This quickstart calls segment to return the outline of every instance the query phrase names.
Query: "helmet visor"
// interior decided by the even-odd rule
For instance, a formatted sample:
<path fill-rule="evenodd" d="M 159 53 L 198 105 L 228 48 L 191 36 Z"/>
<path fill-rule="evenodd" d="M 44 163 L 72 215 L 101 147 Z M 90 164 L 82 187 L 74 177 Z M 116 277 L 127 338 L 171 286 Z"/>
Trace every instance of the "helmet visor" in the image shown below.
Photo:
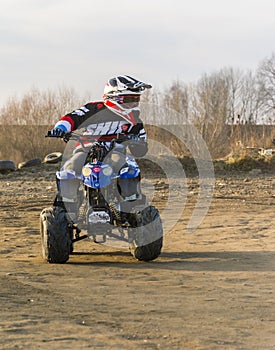
<path fill-rule="evenodd" d="M 138 106 L 139 104 L 140 99 L 140 95 L 124 95 L 122 96 L 116 96 L 114 99 L 120 104 L 126 105 L 124 106 L 128 108 L 133 108 Z"/>

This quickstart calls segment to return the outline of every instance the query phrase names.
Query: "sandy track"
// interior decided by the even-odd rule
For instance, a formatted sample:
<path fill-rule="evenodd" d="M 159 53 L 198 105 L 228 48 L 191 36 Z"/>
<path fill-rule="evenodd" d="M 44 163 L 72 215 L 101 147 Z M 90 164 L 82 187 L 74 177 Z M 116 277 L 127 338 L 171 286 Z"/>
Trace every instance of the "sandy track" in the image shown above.
<path fill-rule="evenodd" d="M 275 349 L 275 288 L 274 179 L 270 176 L 249 177 L 246 173 L 240 176 L 220 177 L 216 179 L 216 188 L 210 209 L 201 226 L 194 232 L 186 231 L 186 225 L 194 206 L 198 185 L 196 178 L 188 179 L 188 198 L 182 217 L 165 237 L 163 253 L 159 259 L 150 263 L 141 263 L 134 260 L 127 250 L 95 244 L 88 240 L 82 241 L 75 245 L 76 252 L 65 265 L 53 265 L 42 262 L 38 220 L 41 209 L 51 204 L 54 193 L 54 174 L 42 170 L 30 170 L 0 176 L 0 243 L 0 293 L 1 301 L 0 324 L 0 349 L 7 349 L 256 349 Z M 154 200 L 156 205 L 162 208 L 167 192 L 165 182 L 159 179 L 151 179 L 158 184 Z M 171 209 L 170 220 L 176 212 Z"/>

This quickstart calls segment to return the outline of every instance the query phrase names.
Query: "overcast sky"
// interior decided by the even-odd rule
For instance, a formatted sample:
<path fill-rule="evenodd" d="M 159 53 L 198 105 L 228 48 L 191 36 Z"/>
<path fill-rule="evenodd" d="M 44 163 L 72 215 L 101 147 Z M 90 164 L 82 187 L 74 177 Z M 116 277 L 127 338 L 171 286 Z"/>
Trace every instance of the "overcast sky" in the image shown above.
<path fill-rule="evenodd" d="M 53 90 L 62 86 L 74 87 L 80 96 L 89 93 L 92 100 L 101 98 L 104 85 L 107 79 L 117 74 L 128 74 L 149 82 L 158 89 L 166 88 L 176 79 L 187 82 L 197 81 L 203 73 L 209 73 L 224 67 L 230 67 L 254 70 L 262 59 L 270 56 L 275 50 L 275 0 L 141 0 L 135 1 L 121 0 L 0 0 L 0 107 L 4 104 L 8 97 L 21 96 L 35 87 L 43 90 L 48 88 Z"/>

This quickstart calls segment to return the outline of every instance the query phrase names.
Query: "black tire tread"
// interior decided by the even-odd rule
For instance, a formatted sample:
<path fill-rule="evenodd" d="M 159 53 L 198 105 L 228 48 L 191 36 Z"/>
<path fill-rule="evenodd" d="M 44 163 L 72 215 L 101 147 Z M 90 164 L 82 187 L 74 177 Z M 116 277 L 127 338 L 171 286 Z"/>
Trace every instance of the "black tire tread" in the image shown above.
<path fill-rule="evenodd" d="M 148 206 L 136 215 L 136 221 L 137 227 L 133 230 L 137 230 L 136 235 L 138 235 L 140 230 L 142 230 L 142 234 L 148 235 L 150 242 L 143 245 L 139 245 L 138 240 L 134 240 L 134 247 L 131 251 L 133 256 L 140 261 L 151 261 L 155 259 L 160 255 L 163 243 L 163 233 L 162 224 L 158 210 L 153 206 Z"/>
<path fill-rule="evenodd" d="M 47 208 L 42 211 L 40 217 L 41 227 L 42 250 L 43 256 L 46 261 L 50 263 L 64 263 L 68 261 L 72 243 L 70 237 L 70 231 L 68 227 L 68 223 L 65 210 L 56 206 L 55 208 Z"/>

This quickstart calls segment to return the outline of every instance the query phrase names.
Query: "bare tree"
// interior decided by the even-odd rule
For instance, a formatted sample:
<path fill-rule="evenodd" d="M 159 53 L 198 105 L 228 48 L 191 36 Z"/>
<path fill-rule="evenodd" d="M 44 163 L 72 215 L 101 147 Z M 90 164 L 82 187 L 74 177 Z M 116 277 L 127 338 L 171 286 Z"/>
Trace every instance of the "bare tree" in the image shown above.
<path fill-rule="evenodd" d="M 215 149 L 223 146 L 226 136 L 224 133 L 224 126 L 226 122 L 227 115 L 228 93 L 228 86 L 226 81 L 220 72 L 216 72 L 209 75 L 204 75 L 197 83 L 192 106 L 193 114 L 192 119 L 194 120 L 194 124 L 202 134 L 202 136 L 207 143 L 211 151 L 215 153 Z"/>
<path fill-rule="evenodd" d="M 259 65 L 257 72 L 258 82 L 259 86 L 259 90 L 262 101 L 262 109 L 265 116 L 266 122 L 268 121 L 273 124 L 275 123 L 275 53 L 272 53 L 271 57 L 263 60 Z"/>
<path fill-rule="evenodd" d="M 0 140 L 0 157 L 5 159 L 9 158 L 15 161 L 24 161 L 36 157 L 42 157 L 51 150 L 58 150 L 62 149 L 60 142 L 54 140 L 50 143 L 45 140 L 44 136 L 47 130 L 64 114 L 71 111 L 80 103 L 80 99 L 75 93 L 73 89 L 61 88 L 55 92 L 49 91 L 41 91 L 37 89 L 33 89 L 27 93 L 20 99 L 14 97 L 9 99 L 4 107 L 0 111 L 0 122 L 2 129 Z"/>
<path fill-rule="evenodd" d="M 10 98 L 5 105 L 0 111 L 0 124 L 23 125 L 45 125 L 55 123 L 61 116 L 70 111 L 83 102 L 77 95 L 73 89 L 63 87 L 58 89 L 55 91 L 45 90 L 47 91 L 41 91 L 35 88 L 23 95 L 21 99 L 14 97 Z"/>
<path fill-rule="evenodd" d="M 182 119 L 188 120 L 189 118 L 189 89 L 187 85 L 183 83 L 178 81 L 174 81 L 171 86 L 163 95 L 163 103 L 166 107 L 170 108 L 179 113 L 182 115 Z"/>

